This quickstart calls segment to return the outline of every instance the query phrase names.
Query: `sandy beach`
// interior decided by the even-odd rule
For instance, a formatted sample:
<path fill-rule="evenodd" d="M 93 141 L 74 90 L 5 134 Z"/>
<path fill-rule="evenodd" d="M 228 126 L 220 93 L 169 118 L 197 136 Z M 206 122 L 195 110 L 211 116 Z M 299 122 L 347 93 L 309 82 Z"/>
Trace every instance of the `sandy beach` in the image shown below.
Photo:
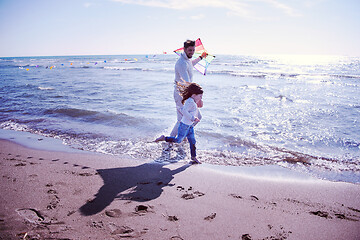
<path fill-rule="evenodd" d="M 301 239 L 360 239 L 360 186 L 356 184 L 318 180 L 292 180 L 286 181 L 257 179 L 213 170 L 202 165 L 174 164 L 167 165 L 153 164 L 124 157 L 87 153 L 77 153 L 55 152 L 31 149 L 6 140 L 0 140 L 0 173 L 1 181 L 0 192 L 0 239 L 184 239 Z"/>

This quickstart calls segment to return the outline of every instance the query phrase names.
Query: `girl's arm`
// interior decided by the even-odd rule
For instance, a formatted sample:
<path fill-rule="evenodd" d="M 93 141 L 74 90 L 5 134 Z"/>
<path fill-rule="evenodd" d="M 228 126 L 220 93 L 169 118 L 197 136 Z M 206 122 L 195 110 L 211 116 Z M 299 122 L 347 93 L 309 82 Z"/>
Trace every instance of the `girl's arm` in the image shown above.
<path fill-rule="evenodd" d="M 203 101 L 200 99 L 197 103 L 197 107 L 200 108 L 204 107 L 203 106 Z"/>
<path fill-rule="evenodd" d="M 202 116 L 200 110 L 198 110 L 198 116 L 197 116 L 200 121 L 202 118 Z"/>
<path fill-rule="evenodd" d="M 191 111 L 193 112 L 195 106 L 196 109 L 196 106 L 192 100 L 192 102 L 190 101 L 185 101 L 185 102 L 182 112 L 184 117 L 192 122 L 195 120 L 195 116 L 190 113 Z"/>

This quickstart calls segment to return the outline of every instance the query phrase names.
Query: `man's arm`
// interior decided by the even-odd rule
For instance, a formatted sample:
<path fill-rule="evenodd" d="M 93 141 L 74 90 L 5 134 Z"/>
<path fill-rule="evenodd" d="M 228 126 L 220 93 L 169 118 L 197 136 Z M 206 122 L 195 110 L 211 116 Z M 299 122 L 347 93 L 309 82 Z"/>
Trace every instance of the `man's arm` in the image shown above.
<path fill-rule="evenodd" d="M 199 56 L 198 58 L 197 58 L 193 60 L 192 61 L 192 65 L 194 66 L 199 62 L 202 60 Z"/>
<path fill-rule="evenodd" d="M 202 55 L 192 61 L 192 65 L 194 66 L 204 58 L 206 58 L 208 54 L 205 52 L 203 52 Z"/>

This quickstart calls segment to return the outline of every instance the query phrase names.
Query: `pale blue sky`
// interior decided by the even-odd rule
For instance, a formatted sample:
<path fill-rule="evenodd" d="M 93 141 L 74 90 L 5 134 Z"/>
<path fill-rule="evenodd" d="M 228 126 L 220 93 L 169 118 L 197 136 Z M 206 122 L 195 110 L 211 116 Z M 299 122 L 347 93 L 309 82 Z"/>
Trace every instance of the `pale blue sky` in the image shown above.
<path fill-rule="evenodd" d="M 185 0 L 181 1 L 175 0 L 47 0 L 0 0 L 0 56 L 90 55 L 144 54 L 169 52 L 181 46 L 186 39 L 201 38 L 207 50 L 214 54 L 317 54 L 360 56 L 360 0 L 354 0 Z"/>

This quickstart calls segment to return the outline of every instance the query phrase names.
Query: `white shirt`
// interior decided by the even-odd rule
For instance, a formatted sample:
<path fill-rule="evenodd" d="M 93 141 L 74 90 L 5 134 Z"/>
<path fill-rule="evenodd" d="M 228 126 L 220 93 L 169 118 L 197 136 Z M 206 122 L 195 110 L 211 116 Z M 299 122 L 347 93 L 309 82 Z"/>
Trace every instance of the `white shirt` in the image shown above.
<path fill-rule="evenodd" d="M 187 125 L 192 125 L 194 122 L 196 116 L 199 119 L 203 118 L 202 117 L 200 112 L 193 98 L 192 99 L 191 97 L 186 100 L 182 109 L 183 116 L 181 120 L 181 122 Z"/>
<path fill-rule="evenodd" d="M 186 82 L 190 82 L 190 84 L 193 80 L 193 66 L 197 64 L 201 59 L 200 58 L 194 59 L 192 62 L 187 56 L 185 52 L 181 53 L 180 57 L 177 61 L 175 65 L 175 90 L 178 91 L 177 87 L 177 83 L 180 82 L 180 83 L 185 81 Z"/>

